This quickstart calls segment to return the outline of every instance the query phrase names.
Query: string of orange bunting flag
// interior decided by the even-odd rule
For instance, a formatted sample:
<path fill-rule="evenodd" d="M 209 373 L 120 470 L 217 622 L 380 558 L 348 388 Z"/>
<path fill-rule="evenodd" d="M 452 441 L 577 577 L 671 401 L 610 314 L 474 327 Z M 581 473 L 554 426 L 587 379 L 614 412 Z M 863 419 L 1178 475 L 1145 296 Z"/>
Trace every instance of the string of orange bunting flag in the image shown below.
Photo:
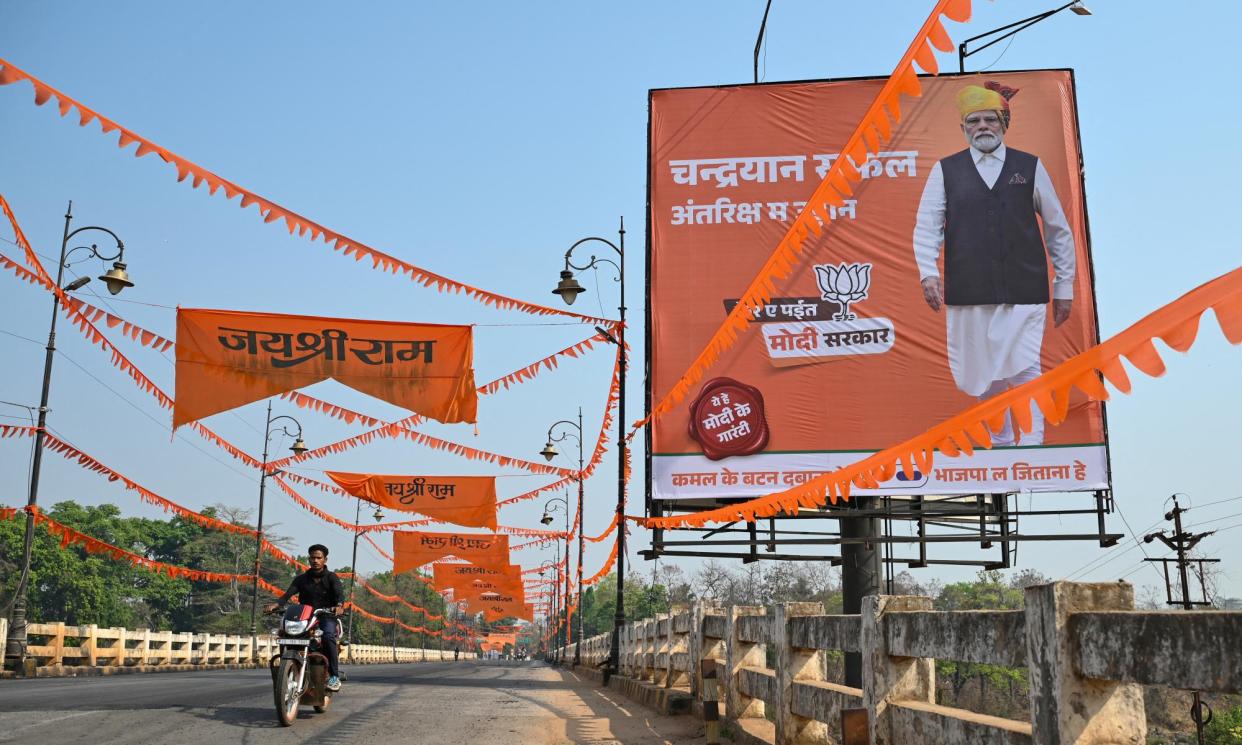
<path fill-rule="evenodd" d="M 136 384 L 172 413 L 173 427 L 185 426 L 245 465 L 274 472 L 290 465 L 364 446 L 380 438 L 399 438 L 466 458 L 555 477 L 557 481 L 508 499 L 497 497 L 495 477 L 325 472 L 328 482 L 285 471 L 274 479 L 286 496 L 324 521 L 358 535 L 363 526 L 333 517 L 296 491 L 290 482 L 423 517 L 366 528 L 392 533 L 394 574 L 433 566 L 429 583 L 486 620 L 535 617 L 524 575 L 536 570 L 510 562 L 513 550 L 543 545 L 583 530 L 581 513 L 568 533 L 500 525 L 497 510 L 590 476 L 602 459 L 619 398 L 621 348 L 605 396 L 603 425 L 583 473 L 475 448 L 417 431 L 421 422 L 475 423 L 480 396 L 495 395 L 592 350 L 596 334 L 481 386 L 474 381 L 472 327 L 331 318 L 212 309 L 178 309 L 175 341 L 67 294 L 52 280 L 24 235 L 6 199 L 0 202 L 26 263 L 0 255 L 0 264 L 16 278 L 55 293 L 68 320 Z M 657 529 L 791 514 L 849 497 L 852 488 L 871 488 L 896 474 L 930 469 L 937 450 L 951 457 L 990 447 L 1007 416 L 1029 432 L 1032 403 L 1052 425 L 1064 420 L 1071 393 L 1101 401 L 1109 396 L 1105 381 L 1123 393 L 1131 389 L 1123 359 L 1147 375 L 1160 375 L 1165 368 L 1152 340 L 1187 352 L 1196 338 L 1201 315 L 1211 308 L 1228 342 L 1242 344 L 1242 272 L 1239 268 L 1173 300 L 1105 342 L 1093 346 L 1029 381 L 860 461 L 791 488 L 713 510 L 661 518 L 628 518 Z M 800 263 L 808 241 L 832 228 L 826 212 L 854 196 L 868 152 L 877 152 L 901 120 L 901 97 L 918 98 L 922 89 L 915 66 L 932 75 L 939 71 L 933 50 L 954 49 L 940 18 L 969 21 L 971 0 L 939 0 L 841 151 L 773 251 L 693 362 L 629 431 L 628 438 L 675 407 L 749 327 L 755 311 L 770 302 L 777 283 Z M 461 293 L 488 306 L 535 315 L 555 315 L 616 331 L 619 323 L 525 302 L 435 274 L 329 229 L 165 149 L 0 58 L 0 85 L 26 82 L 33 86 L 37 106 L 55 100 L 62 116 L 77 111 L 81 127 L 98 121 L 104 133 L 118 132 L 120 148 L 136 144 L 135 157 L 154 154 L 175 168 L 179 179 L 257 208 L 266 223 L 282 221 L 288 230 L 439 291 Z M 264 464 L 203 425 L 200 419 L 274 396 L 368 430 L 320 448 Z M 71 545 L 167 573 L 203 581 L 248 581 L 245 575 L 220 576 L 155 563 L 52 521 L 36 509 L 2 508 L 0 518 L 27 515 Z M 212 529 L 251 533 L 250 529 L 210 518 L 154 493 L 45 430 L 47 446 L 83 467 L 117 481 L 144 500 Z M 296 390 L 327 377 L 413 412 L 404 419 L 386 422 Z M 175 395 L 169 395 L 113 342 L 99 323 L 126 339 L 159 352 L 175 351 Z M 488 531 L 484 533 L 439 533 L 398 529 L 446 524 Z M 620 559 L 615 545 L 609 558 L 582 585 L 597 583 Z M 587 539 L 597 543 L 623 528 L 619 512 L 603 534 Z M 4 426 L 0 437 L 33 436 L 35 429 Z M 554 583 L 566 579 L 569 556 L 552 566 Z M 423 609 L 363 584 L 377 598 Z M 296 567 L 298 561 L 265 543 L 268 553 Z M 366 617 L 400 624 L 357 608 Z M 531 539 L 511 546 L 511 535 Z"/>

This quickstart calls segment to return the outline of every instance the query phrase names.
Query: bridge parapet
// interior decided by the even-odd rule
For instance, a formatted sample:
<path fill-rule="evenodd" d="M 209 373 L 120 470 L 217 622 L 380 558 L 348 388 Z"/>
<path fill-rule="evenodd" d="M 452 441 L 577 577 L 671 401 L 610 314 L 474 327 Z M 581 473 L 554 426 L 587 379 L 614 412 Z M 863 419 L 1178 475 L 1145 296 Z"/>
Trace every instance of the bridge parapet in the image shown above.
<path fill-rule="evenodd" d="M 28 655 L 36 660 L 36 674 L 74 674 L 90 670 L 105 672 L 203 668 L 252 664 L 256 656 L 250 635 L 155 631 L 147 629 L 101 628 L 95 625 L 76 626 L 55 622 L 28 624 Z M 453 660 L 453 650 L 426 649 L 355 644 L 342 649 L 343 661 L 360 664 Z M 264 634 L 257 638 L 257 658 L 263 666 L 277 650 L 274 637 Z M 7 621 L 0 617 L 0 646 L 6 637 Z M 465 653 L 462 657 L 472 658 L 474 653 Z"/>
<path fill-rule="evenodd" d="M 1135 612 L 1132 586 L 1122 583 L 1054 583 L 1026 589 L 1024 610 L 932 612 L 930 598 L 906 596 L 865 597 L 861 615 L 825 615 L 818 604 L 787 603 L 768 608 L 701 603 L 664 617 L 627 624 L 620 633 L 621 674 L 665 687 L 686 687 L 701 702 L 704 665 L 715 666 L 724 716 L 730 720 L 774 721 L 774 743 L 784 745 L 840 741 L 844 719 L 865 715 L 871 743 L 997 743 L 1017 745 L 1076 742 L 1145 743 L 1146 729 L 1141 684 L 1242 694 L 1242 612 Z M 1030 682 L 1030 722 L 1005 719 L 936 704 L 934 662 L 938 659 L 1026 668 Z M 862 687 L 856 688 L 826 679 L 822 655 L 831 651 L 862 654 Z M 609 661 L 611 634 L 604 634 L 581 641 L 583 664 L 599 669 Z"/>

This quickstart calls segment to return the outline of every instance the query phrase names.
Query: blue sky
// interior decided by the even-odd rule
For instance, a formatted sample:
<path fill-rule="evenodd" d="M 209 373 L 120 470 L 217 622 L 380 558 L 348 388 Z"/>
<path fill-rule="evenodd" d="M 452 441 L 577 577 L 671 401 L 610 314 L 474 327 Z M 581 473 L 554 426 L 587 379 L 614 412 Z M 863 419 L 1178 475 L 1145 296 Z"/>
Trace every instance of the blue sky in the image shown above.
<path fill-rule="evenodd" d="M 0 55 L 160 144 L 327 226 L 426 268 L 505 294 L 548 304 L 564 249 L 587 234 L 614 238 L 619 215 L 627 217 L 633 354 L 640 363 L 647 89 L 748 82 L 762 3 L 368 3 L 344 13 L 337 3 L 102 3 L 0 2 Z M 1063 13 L 969 60 L 971 70 L 1070 67 L 1076 69 L 1101 332 L 1105 338 L 1178 295 L 1237 266 L 1241 255 L 1232 224 L 1242 150 L 1235 135 L 1240 106 L 1226 78 L 1242 7 L 1233 2 L 1198 2 L 1194 13 L 1173 13 L 1166 4 L 1094 1 L 1090 18 Z M 477 324 L 477 377 L 486 381 L 583 338 L 589 329 L 491 309 L 378 272 L 256 218 L 256 213 L 176 182 L 171 167 L 117 150 L 114 138 L 35 106 L 25 84 L 0 88 L 0 186 L 40 253 L 55 253 L 68 198 L 80 224 L 107 225 L 123 237 L 136 287 L 107 303 L 120 314 L 171 337 L 175 305 Z M 1235 390 L 1239 358 L 1209 319 L 1190 354 L 1165 353 L 1170 371 L 1159 380 L 1144 379 L 1108 407 L 1117 502 L 1130 526 L 1140 533 L 1160 520 L 1169 494 L 1182 491 L 1196 507 L 1187 520 L 1206 529 L 1242 523 L 1242 493 L 1234 474 L 1242 400 Z M 257 477 L 191 433 L 169 439 L 167 415 L 73 330 L 62 325 L 49 422 L 54 431 L 145 485 L 188 506 L 256 504 Z M 888 74 L 923 20 L 932 2 L 817 3 L 774 0 L 760 72 L 765 81 Z M 434 425 L 428 431 L 509 454 L 535 458 L 550 423 L 583 409 L 590 442 L 599 427 L 611 357 L 605 348 L 484 403 L 479 430 Z M 0 400 L 37 405 L 50 302 L 43 292 L 9 279 L 0 284 Z M 477 473 L 491 470 L 408 445 L 382 443 L 309 466 L 359 471 Z M 117 502 L 131 514 L 155 513 L 112 485 L 51 455 L 45 460 L 41 501 Z M 267 515 L 300 545 L 322 540 L 345 562 L 349 539 L 274 494 Z M 1023 547 L 1018 565 L 1063 578 L 1105 554 L 1090 543 Z M 977 2 L 972 22 L 947 25 L 954 42 L 1045 9 L 1053 3 Z M 587 487 L 586 533 L 603 530 L 615 502 L 615 461 L 612 451 Z M 262 403 L 210 419 L 208 423 L 253 454 L 261 450 Z M 1121 546 L 1087 579 L 1159 583 L 1138 549 Z M 1204 552 L 1224 559 L 1224 593 L 1242 597 L 1242 530 L 1204 540 Z M 24 501 L 29 443 L 5 440 L 0 451 L 6 505 Z M 276 411 L 300 418 L 311 446 L 341 439 L 357 430 L 279 402 Z M 610 273 L 581 278 L 590 290 L 574 308 L 615 316 L 618 296 Z M 379 416 L 401 417 L 400 411 L 327 382 L 311 392 Z M 135 350 L 132 358 L 171 391 L 172 358 Z M 502 498 L 536 487 L 548 479 L 510 471 L 501 481 Z M 505 524 L 537 527 L 540 503 L 504 509 Z M 630 379 L 629 420 L 641 412 L 641 363 Z M 348 502 L 318 494 L 319 505 L 341 517 L 353 517 Z M 379 555 L 362 549 L 358 565 L 366 572 L 384 568 Z M 589 546 L 586 572 L 601 566 L 608 544 Z M 1067 517 L 1040 530 L 1090 530 Z M 25 411 L 5 404 L 0 422 L 19 422 Z M 538 564 L 549 552 L 523 551 L 522 563 Z M 948 581 L 968 576 L 966 570 L 929 575 Z M 647 535 L 636 529 L 630 549 L 646 547 Z M 1109 529 L 1130 533 L 1118 515 Z M 97 262 L 73 267 L 97 275 Z"/>

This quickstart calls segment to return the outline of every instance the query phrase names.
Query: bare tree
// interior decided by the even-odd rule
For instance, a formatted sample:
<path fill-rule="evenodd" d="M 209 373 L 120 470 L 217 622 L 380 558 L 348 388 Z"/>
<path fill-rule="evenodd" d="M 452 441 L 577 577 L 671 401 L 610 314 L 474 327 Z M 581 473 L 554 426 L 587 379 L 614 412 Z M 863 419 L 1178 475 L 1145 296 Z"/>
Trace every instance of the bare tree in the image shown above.
<path fill-rule="evenodd" d="M 1142 610 L 1158 610 L 1165 607 L 1165 600 L 1156 587 L 1152 585 L 1143 585 L 1140 590 L 1136 599 L 1136 606 Z"/>
<path fill-rule="evenodd" d="M 1028 568 L 1022 570 L 1010 579 L 1010 586 L 1016 589 L 1024 589 L 1028 587 L 1050 583 L 1052 580 L 1040 572 L 1034 569 Z"/>
<path fill-rule="evenodd" d="M 695 591 L 682 567 L 665 563 L 660 568 L 659 573 L 660 577 L 659 581 L 666 589 L 670 603 L 685 603 L 692 602 L 695 598 Z"/>
<path fill-rule="evenodd" d="M 730 570 L 724 565 L 714 560 L 709 560 L 699 568 L 695 576 L 695 584 L 703 598 L 730 604 L 734 602 L 735 590 L 735 581 Z"/>

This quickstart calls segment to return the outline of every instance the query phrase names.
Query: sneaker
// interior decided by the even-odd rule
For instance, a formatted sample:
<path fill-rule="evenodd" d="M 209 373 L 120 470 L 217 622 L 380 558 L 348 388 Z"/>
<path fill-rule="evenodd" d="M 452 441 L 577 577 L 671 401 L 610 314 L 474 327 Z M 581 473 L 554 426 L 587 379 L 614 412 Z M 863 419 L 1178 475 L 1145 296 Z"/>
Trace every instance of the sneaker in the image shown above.
<path fill-rule="evenodd" d="M 340 690 L 341 686 L 341 681 L 339 677 L 334 675 L 329 677 L 326 682 L 326 687 L 328 691 L 335 692 Z"/>

